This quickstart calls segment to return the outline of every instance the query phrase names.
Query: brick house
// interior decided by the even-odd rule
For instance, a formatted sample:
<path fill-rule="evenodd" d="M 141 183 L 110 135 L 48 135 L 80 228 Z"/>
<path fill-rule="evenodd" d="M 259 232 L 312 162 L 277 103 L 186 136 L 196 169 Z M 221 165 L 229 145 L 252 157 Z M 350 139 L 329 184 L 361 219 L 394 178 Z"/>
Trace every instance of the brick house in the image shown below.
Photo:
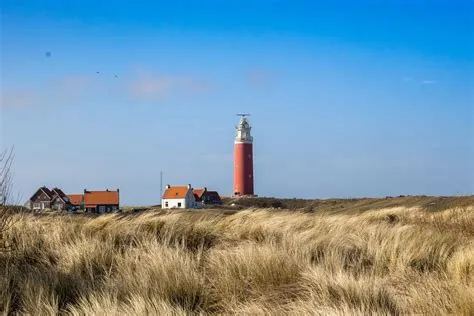
<path fill-rule="evenodd" d="M 44 186 L 38 189 L 30 198 L 25 204 L 28 208 L 34 211 L 40 211 L 48 209 L 59 210 L 68 210 L 71 205 L 69 199 L 60 188 L 54 188 L 51 190 Z"/>
<path fill-rule="evenodd" d="M 51 191 L 52 195 L 51 202 L 51 208 L 54 210 L 62 211 L 63 210 L 69 210 L 71 206 L 69 199 L 60 188 L 53 188 Z"/>
<path fill-rule="evenodd" d="M 47 187 L 43 186 L 44 187 L 40 187 L 30 198 L 29 201 L 30 205 L 30 209 L 34 211 L 39 211 L 52 208 L 51 207 L 52 192 Z"/>

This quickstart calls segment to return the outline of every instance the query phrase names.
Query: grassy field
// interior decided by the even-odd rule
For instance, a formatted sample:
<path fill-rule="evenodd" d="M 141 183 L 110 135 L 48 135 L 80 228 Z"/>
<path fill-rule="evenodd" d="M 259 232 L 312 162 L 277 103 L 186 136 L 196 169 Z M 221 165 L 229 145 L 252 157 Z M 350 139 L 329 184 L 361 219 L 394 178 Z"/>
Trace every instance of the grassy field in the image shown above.
<path fill-rule="evenodd" d="M 471 198 L 445 201 L 437 204 L 427 198 L 407 202 L 401 198 L 373 200 L 338 200 L 337 204 L 313 201 L 310 209 L 304 204 L 299 211 L 254 208 L 237 211 L 204 210 L 196 211 L 152 211 L 128 214 L 111 214 L 99 216 L 46 214 L 42 215 L 27 214 L 15 215 L 15 224 L 6 236 L 14 251 L 0 253 L 0 313 L 26 313 L 32 315 L 66 314 L 79 315 L 187 315 L 192 314 L 259 315 L 407 314 L 418 313 L 433 315 L 448 314 L 472 315 L 474 311 L 474 206 Z"/>

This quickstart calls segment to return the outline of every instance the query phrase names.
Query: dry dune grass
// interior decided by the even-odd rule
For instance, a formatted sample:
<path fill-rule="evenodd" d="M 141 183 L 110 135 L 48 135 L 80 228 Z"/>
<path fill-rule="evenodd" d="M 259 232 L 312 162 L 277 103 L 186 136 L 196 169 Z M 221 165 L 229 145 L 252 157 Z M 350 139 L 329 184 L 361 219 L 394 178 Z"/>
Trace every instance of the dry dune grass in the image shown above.
<path fill-rule="evenodd" d="M 418 313 L 434 315 L 451 314 L 474 314 L 474 213 L 472 207 L 455 208 L 433 213 L 419 208 L 398 207 L 364 212 L 358 215 L 340 214 L 315 214 L 258 209 L 251 209 L 227 215 L 217 211 L 177 212 L 149 212 L 136 215 L 105 215 L 98 217 L 55 215 L 18 215 L 7 237 L 17 251 L 0 254 L 0 313 L 46 315 L 62 313 L 76 315 L 187 315 L 191 314 L 252 315 L 286 315 L 409 314 Z"/>

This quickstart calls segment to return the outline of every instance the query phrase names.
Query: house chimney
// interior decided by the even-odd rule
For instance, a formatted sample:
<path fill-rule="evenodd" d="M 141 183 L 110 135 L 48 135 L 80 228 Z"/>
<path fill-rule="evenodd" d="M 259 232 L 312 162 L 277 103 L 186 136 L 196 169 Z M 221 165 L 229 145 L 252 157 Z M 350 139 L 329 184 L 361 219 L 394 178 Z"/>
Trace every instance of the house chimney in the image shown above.
<path fill-rule="evenodd" d="M 189 185 L 188 183 L 188 189 L 191 189 L 192 188 L 190 183 Z"/>
<path fill-rule="evenodd" d="M 117 188 L 117 192 L 119 192 L 119 188 Z"/>
<path fill-rule="evenodd" d="M 87 190 L 85 188 L 84 190 L 84 194 L 86 194 Z"/>
<path fill-rule="evenodd" d="M 107 190 L 106 188 L 106 192 L 109 192 L 108 188 Z"/>
<path fill-rule="evenodd" d="M 168 183 L 166 186 L 166 189 L 169 189 L 170 187 L 170 185 Z"/>

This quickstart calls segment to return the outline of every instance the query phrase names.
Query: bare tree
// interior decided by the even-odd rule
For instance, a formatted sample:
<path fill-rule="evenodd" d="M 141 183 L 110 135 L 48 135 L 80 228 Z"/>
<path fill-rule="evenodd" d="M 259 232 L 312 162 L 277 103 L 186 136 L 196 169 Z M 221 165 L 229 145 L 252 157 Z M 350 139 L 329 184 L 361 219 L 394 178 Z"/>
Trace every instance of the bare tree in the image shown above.
<path fill-rule="evenodd" d="M 0 153 L 0 251 L 3 251 L 9 248 L 6 242 L 5 234 L 8 229 L 12 223 L 12 202 L 11 198 L 12 188 L 12 177 L 11 168 L 14 158 L 14 149 L 13 147 L 9 150 L 5 150 Z"/>

